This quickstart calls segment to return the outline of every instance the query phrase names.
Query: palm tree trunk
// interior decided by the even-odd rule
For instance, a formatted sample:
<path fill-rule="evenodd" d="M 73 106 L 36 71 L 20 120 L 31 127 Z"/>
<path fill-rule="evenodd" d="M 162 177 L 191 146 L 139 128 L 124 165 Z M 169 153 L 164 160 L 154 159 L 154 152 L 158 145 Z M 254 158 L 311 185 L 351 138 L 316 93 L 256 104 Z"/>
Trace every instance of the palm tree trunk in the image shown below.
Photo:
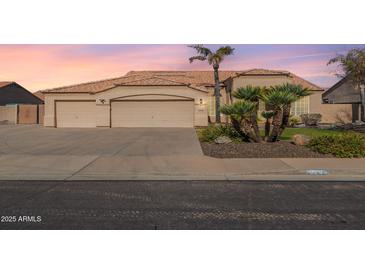
<path fill-rule="evenodd" d="M 281 136 L 284 130 L 289 124 L 290 113 L 291 105 L 285 105 L 283 108 L 282 123 L 280 127 L 279 137 L 280 136 Z"/>
<path fill-rule="evenodd" d="M 269 119 L 266 119 L 265 126 L 265 141 L 268 141 L 270 132 L 270 124 Z"/>
<path fill-rule="evenodd" d="M 259 141 L 252 127 L 251 121 L 243 121 L 242 126 L 244 133 L 249 137 L 250 141 L 252 141 L 256 143 L 259 143 Z"/>
<path fill-rule="evenodd" d="M 270 138 L 270 142 L 276 142 L 278 139 L 280 131 L 280 129 L 282 121 L 282 112 L 281 108 L 277 108 L 279 109 L 276 109 L 276 112 L 273 118 L 272 125 L 273 123 L 273 128 L 269 140 Z"/>
<path fill-rule="evenodd" d="M 213 65 L 214 71 L 215 89 L 214 88 L 215 101 L 215 105 L 216 123 L 221 123 L 220 110 L 220 90 L 219 75 L 218 71 L 219 67 L 218 63 Z"/>
<path fill-rule="evenodd" d="M 231 121 L 232 125 L 235 130 L 241 137 L 243 141 L 247 142 L 251 141 L 250 140 L 249 136 L 242 131 L 241 126 L 241 122 L 240 122 L 237 120 L 231 117 Z"/>
<path fill-rule="evenodd" d="M 262 142 L 262 139 L 260 135 L 259 128 L 257 120 L 257 114 L 258 104 L 257 102 L 257 107 L 255 111 L 252 113 L 251 117 L 251 121 L 254 132 L 256 136 L 256 138 L 258 142 Z"/>

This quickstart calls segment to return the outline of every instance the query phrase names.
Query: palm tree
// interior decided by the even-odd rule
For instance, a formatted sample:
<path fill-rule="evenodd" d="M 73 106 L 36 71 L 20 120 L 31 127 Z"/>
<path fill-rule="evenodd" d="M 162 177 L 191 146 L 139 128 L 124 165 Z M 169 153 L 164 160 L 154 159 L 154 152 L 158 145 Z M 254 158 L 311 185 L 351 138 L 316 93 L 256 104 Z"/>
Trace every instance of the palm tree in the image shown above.
<path fill-rule="evenodd" d="M 342 78 L 347 78 L 355 84 L 360 90 L 360 97 L 363 110 L 365 107 L 365 49 L 351 49 L 346 55 L 340 54 L 333 58 L 329 60 L 328 65 L 333 64 L 338 64 L 343 72 L 336 75 Z"/>
<path fill-rule="evenodd" d="M 251 119 L 251 123 L 257 137 L 258 142 L 262 141 L 259 130 L 257 112 L 258 112 L 259 104 L 260 99 L 262 99 L 262 95 L 264 94 L 265 90 L 264 88 L 249 85 L 249 86 L 239 88 L 233 93 L 233 97 L 242 100 L 250 101 L 250 102 L 254 103 L 255 107 L 254 111 L 252 112 Z"/>
<path fill-rule="evenodd" d="M 252 115 L 256 110 L 256 104 L 252 102 L 243 100 L 239 100 L 231 104 L 222 106 L 221 112 L 225 114 L 229 115 L 233 128 L 240 134 L 243 140 L 247 142 L 249 141 L 260 142 L 261 139 L 257 136 L 255 132 L 252 128 L 251 119 Z"/>
<path fill-rule="evenodd" d="M 292 94 L 296 97 L 295 101 L 306 96 L 308 96 L 312 93 L 306 88 L 304 88 L 300 85 L 299 85 L 287 83 L 281 86 L 281 89 L 288 92 Z M 285 127 L 287 127 L 289 123 L 290 114 L 291 104 L 288 104 L 283 106 L 283 110 L 282 123 L 280 129 L 279 135 L 280 137 L 283 131 L 284 131 Z"/>
<path fill-rule="evenodd" d="M 268 141 L 272 142 L 276 142 L 279 138 L 282 126 L 283 116 L 283 110 L 285 106 L 289 105 L 294 102 L 298 99 L 295 94 L 286 89 L 284 85 L 280 85 L 272 87 L 267 93 L 263 95 L 263 100 L 267 106 L 270 110 L 274 111 L 274 115 L 272 121 L 273 128 L 269 137 Z"/>
<path fill-rule="evenodd" d="M 233 54 L 234 48 L 227 46 L 221 47 L 217 50 L 215 52 L 207 48 L 202 45 L 190 45 L 189 47 L 195 49 L 198 55 L 189 58 L 190 64 L 195 60 L 204 61 L 208 61 L 209 65 L 212 65 L 214 70 L 215 90 L 214 88 L 215 101 L 216 119 L 216 123 L 221 123 L 220 112 L 220 87 L 219 74 L 218 72 L 220 63 L 224 60 L 225 57 Z"/>

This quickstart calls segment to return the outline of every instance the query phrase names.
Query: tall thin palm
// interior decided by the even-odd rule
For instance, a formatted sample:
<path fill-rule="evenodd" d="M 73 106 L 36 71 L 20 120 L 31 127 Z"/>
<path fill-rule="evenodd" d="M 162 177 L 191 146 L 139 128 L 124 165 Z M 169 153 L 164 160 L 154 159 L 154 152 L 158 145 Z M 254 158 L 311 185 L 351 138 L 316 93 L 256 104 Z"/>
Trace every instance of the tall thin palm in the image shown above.
<path fill-rule="evenodd" d="M 220 93 L 219 70 L 219 66 L 226 56 L 232 55 L 235 49 L 229 46 L 220 47 L 217 51 L 213 51 L 208 48 L 201 45 L 191 45 L 189 46 L 197 51 L 197 55 L 189 58 L 190 63 L 196 60 L 201 61 L 208 61 L 209 65 L 212 65 L 214 70 L 215 90 L 214 88 L 215 101 L 216 119 L 216 123 L 221 123 L 220 110 L 220 98 L 221 94 Z"/>

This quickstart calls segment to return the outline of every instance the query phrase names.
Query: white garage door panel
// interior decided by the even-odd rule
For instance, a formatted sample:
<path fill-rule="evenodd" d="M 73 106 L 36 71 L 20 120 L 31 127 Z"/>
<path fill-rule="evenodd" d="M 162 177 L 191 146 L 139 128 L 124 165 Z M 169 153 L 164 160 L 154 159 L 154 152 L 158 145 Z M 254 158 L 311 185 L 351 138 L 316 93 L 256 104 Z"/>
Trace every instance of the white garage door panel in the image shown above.
<path fill-rule="evenodd" d="M 193 101 L 120 101 L 112 102 L 112 127 L 193 127 L 194 111 L 194 105 Z"/>
<path fill-rule="evenodd" d="M 96 106 L 95 102 L 85 102 L 81 101 L 79 102 L 56 102 L 56 111 L 57 127 L 79 127 L 77 128 L 86 127 L 96 127 Z"/>

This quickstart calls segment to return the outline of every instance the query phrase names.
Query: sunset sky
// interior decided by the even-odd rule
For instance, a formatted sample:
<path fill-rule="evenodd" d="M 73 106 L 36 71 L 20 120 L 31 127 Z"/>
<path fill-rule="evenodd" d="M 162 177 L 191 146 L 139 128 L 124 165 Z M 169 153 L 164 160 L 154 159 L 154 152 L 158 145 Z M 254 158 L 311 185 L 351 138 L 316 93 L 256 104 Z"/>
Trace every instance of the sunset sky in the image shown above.
<path fill-rule="evenodd" d="M 188 58 L 195 54 L 194 50 L 184 45 L 0 45 L 0 81 L 16 81 L 32 92 L 43 89 L 84 82 L 121 76 L 131 70 L 207 70 L 212 69 L 204 62 L 197 62 L 189 65 Z M 329 87 L 338 80 L 334 74 L 336 67 L 326 65 L 329 59 L 339 53 L 343 53 L 352 48 L 363 48 L 365 45 L 232 45 L 235 49 L 235 54 L 224 61 L 221 66 L 221 70 L 241 70 L 253 68 L 279 69 L 288 70 L 322 87 Z M 219 45 L 205 45 L 214 49 Z"/>

